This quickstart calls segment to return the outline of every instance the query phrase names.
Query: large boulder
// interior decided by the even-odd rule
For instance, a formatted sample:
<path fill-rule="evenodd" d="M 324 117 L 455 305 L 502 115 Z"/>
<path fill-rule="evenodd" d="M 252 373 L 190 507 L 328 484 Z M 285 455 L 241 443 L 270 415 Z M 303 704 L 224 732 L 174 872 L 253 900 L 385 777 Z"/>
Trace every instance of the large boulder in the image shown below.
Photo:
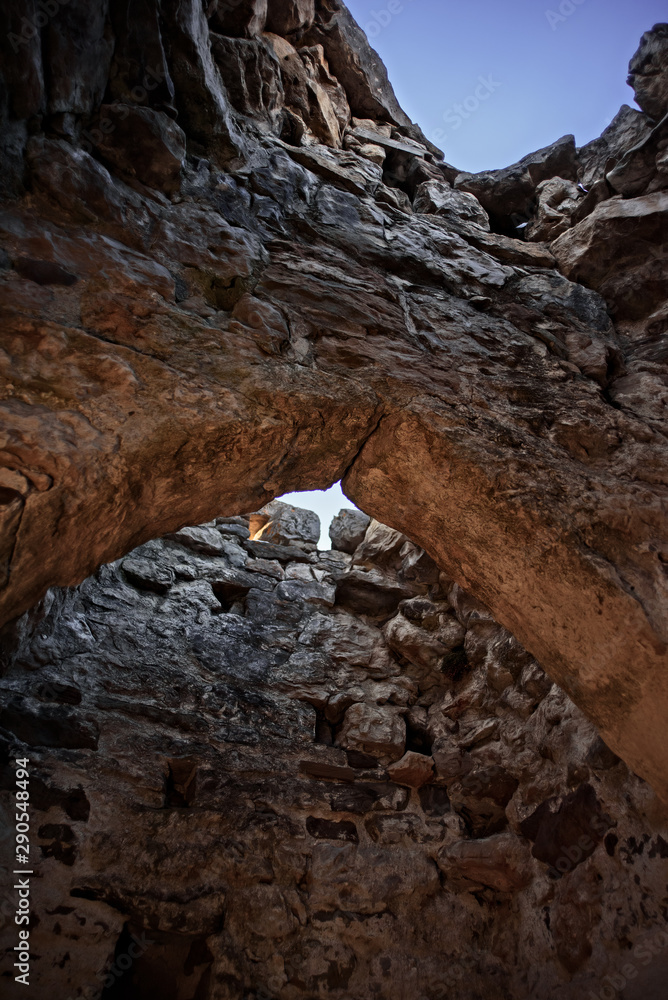
<path fill-rule="evenodd" d="M 337 79 L 331 73 L 321 44 L 297 49 L 286 39 L 272 32 L 265 32 L 264 38 L 275 54 L 280 70 L 286 105 L 301 121 L 300 140 L 305 132 L 310 132 L 318 141 L 335 148 L 340 146 L 343 133 L 350 118 L 350 110 L 345 91 Z"/>
<path fill-rule="evenodd" d="M 419 788 L 429 783 L 433 777 L 433 759 L 429 756 L 413 751 L 407 751 L 401 759 L 388 766 L 388 773 L 391 779 L 401 785 L 405 785 L 414 788 Z"/>
<path fill-rule="evenodd" d="M 377 706 L 358 703 L 351 706 L 346 712 L 341 729 L 337 737 L 337 744 L 343 748 L 363 751 L 385 764 L 400 760 L 404 755 L 406 739 L 406 725 L 400 712 L 392 706 Z"/>
<path fill-rule="evenodd" d="M 574 136 L 566 135 L 552 144 L 524 157 L 517 163 L 502 169 L 474 173 L 458 173 L 454 183 L 456 189 L 474 195 L 491 218 L 493 228 L 516 236 L 517 227 L 529 220 L 534 211 L 537 187 L 542 182 L 558 176 L 567 180 L 575 180 L 577 176 L 577 157 Z"/>
<path fill-rule="evenodd" d="M 106 128 L 95 133 L 96 147 L 102 159 L 126 178 L 134 178 L 152 188 L 170 193 L 179 188 L 186 152 L 186 136 L 180 127 L 164 113 L 147 108 L 117 103 L 100 108 L 100 116 L 106 123 Z"/>
<path fill-rule="evenodd" d="M 639 319 L 649 316 L 665 299 L 665 270 L 668 259 L 665 237 L 668 220 L 668 192 L 658 192 L 628 199 L 617 196 L 601 204 L 586 219 L 564 233 L 550 247 L 566 276 L 598 290 L 614 308 L 616 316 L 621 319 Z"/>
<path fill-rule="evenodd" d="M 625 152 L 614 166 L 606 173 L 606 179 L 612 190 L 627 197 L 632 197 L 663 188 L 667 186 L 664 167 L 665 153 L 668 143 L 668 113 L 655 128 L 639 142 Z"/>
<path fill-rule="evenodd" d="M 188 133 L 205 147 L 215 151 L 218 158 L 223 162 L 236 159 L 246 144 L 235 124 L 223 82 L 211 51 L 209 28 L 202 3 L 198 0 L 183 0 L 179 3 L 162 8 L 160 16 L 164 32 L 170 36 L 170 66 L 174 87 L 174 103 L 181 121 L 187 122 Z"/>
<path fill-rule="evenodd" d="M 288 35 L 308 29 L 311 25 L 315 17 L 315 0 L 269 0 L 267 20 L 267 30 L 280 35 Z"/>
<path fill-rule="evenodd" d="M 261 33 L 266 26 L 268 6 L 268 0 L 235 0 L 231 4 L 230 0 L 210 0 L 207 9 L 207 15 L 212 31 L 229 37 L 252 38 Z"/>
<path fill-rule="evenodd" d="M 535 217 L 527 226 L 525 235 L 528 240 L 541 241 L 551 241 L 570 228 L 573 216 L 581 201 L 581 192 L 575 183 L 560 177 L 554 177 L 539 184 L 536 190 L 538 205 Z"/>
<path fill-rule="evenodd" d="M 651 118 L 657 122 L 668 113 L 668 23 L 659 23 L 642 36 L 639 48 L 630 61 L 628 83 L 634 89 L 636 101 L 641 109 Z"/>
<path fill-rule="evenodd" d="M 314 548 L 320 539 L 320 519 L 315 512 L 290 505 L 277 500 L 267 505 L 256 514 L 251 515 L 250 527 L 252 540 L 267 542 L 276 545 L 293 545 L 310 548 Z"/>
<path fill-rule="evenodd" d="M 342 509 L 330 523 L 329 534 L 333 549 L 347 553 L 352 554 L 363 540 L 371 519 L 364 513 L 356 510 Z"/>
<path fill-rule="evenodd" d="M 410 663 L 419 682 L 421 689 L 426 690 L 435 684 L 443 682 L 443 676 L 455 673 L 462 660 L 461 653 L 455 651 L 461 649 L 464 639 L 465 631 L 457 619 L 445 610 L 435 607 L 432 616 L 433 622 L 427 623 L 408 619 L 401 613 L 397 615 L 385 626 L 384 634 L 390 649 Z M 409 601 L 409 605 L 416 603 Z"/>
<path fill-rule="evenodd" d="M 471 194 L 453 189 L 445 180 L 429 180 L 420 184 L 417 189 L 413 204 L 414 211 L 422 214 L 435 215 L 454 225 L 469 224 L 475 225 L 489 231 L 490 227 L 489 218 L 487 214 L 476 197 Z"/>
<path fill-rule="evenodd" d="M 274 124 L 283 106 L 284 94 L 279 64 L 272 47 L 261 38 L 231 38 L 213 34 L 212 39 L 212 53 L 233 106 L 243 114 Z"/>
<path fill-rule="evenodd" d="M 531 864 L 527 844 L 511 834 L 500 834 L 485 839 L 459 843 L 445 848 L 438 855 L 438 865 L 448 884 L 458 889 L 470 892 L 477 892 L 484 888 L 490 888 L 501 893 L 515 893 L 527 885 L 531 878 Z"/>
<path fill-rule="evenodd" d="M 652 130 L 652 124 L 644 113 L 623 104 L 619 111 L 601 135 L 577 150 L 579 183 L 588 191 L 598 182 L 604 180 L 605 176 L 625 154 L 630 149 L 647 137 Z"/>

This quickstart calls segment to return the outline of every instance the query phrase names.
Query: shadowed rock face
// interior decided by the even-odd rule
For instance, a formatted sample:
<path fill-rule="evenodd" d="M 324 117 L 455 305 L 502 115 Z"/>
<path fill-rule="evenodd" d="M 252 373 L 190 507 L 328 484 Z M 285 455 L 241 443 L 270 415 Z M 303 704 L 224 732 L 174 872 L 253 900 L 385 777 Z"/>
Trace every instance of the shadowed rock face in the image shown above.
<path fill-rule="evenodd" d="M 665 142 L 658 122 L 640 153 L 613 148 L 634 184 L 619 191 L 619 167 L 562 141 L 502 173 L 503 195 L 546 234 L 561 233 L 553 246 L 487 230 L 485 210 L 473 211 L 477 191 L 494 217 L 494 176 L 449 189 L 458 176 L 399 109 L 381 63 L 339 2 L 232 5 L 185 2 L 175 5 L 69 2 L 35 32 L 36 6 L 12 0 L 2 44 L 2 176 L 8 200 L 2 215 L 3 389 L 0 461 L 2 617 L 6 621 L 33 605 L 49 585 L 69 585 L 139 544 L 192 522 L 260 507 L 287 490 L 324 487 L 339 479 L 361 509 L 419 541 L 445 572 L 487 604 L 599 727 L 608 744 L 667 797 L 665 722 L 668 699 L 665 524 L 668 471 L 665 441 Z M 572 184 L 585 168 L 593 186 L 575 205 Z M 550 165 L 566 173 L 567 198 L 550 182 Z"/>
<path fill-rule="evenodd" d="M 569 1000 L 590 995 L 631 963 L 653 980 L 638 997 L 661 1000 L 668 828 L 650 788 L 603 743 L 592 725 L 485 606 L 467 595 L 404 535 L 349 510 L 333 526 L 334 551 L 316 551 L 314 514 L 274 502 L 252 516 L 223 517 L 145 544 L 72 590 L 55 590 L 0 637 L 3 671 L 0 713 L 3 797 L 11 807 L 16 756 L 31 758 L 32 862 L 40 877 L 32 880 L 31 993 L 36 998 L 232 1000 L 356 1000 L 425 997 L 429 1000 Z M 2 910 L 3 971 L 11 973 L 16 933 L 12 908 Z"/>
<path fill-rule="evenodd" d="M 658 122 L 668 113 L 668 23 L 659 23 L 643 35 L 639 48 L 629 64 L 628 84 L 633 87 L 638 105 L 651 118 Z"/>

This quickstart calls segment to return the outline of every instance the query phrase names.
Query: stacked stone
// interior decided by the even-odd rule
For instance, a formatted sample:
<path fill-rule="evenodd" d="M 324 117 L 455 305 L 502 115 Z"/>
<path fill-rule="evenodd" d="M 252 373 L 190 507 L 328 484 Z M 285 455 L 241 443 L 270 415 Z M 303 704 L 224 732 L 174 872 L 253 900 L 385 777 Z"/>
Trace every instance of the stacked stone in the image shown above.
<path fill-rule="evenodd" d="M 33 983 L 36 996 L 106 997 L 101 985 L 134 936 L 151 940 L 122 982 L 131 998 L 182 996 L 310 1000 L 314 997 L 399 999 L 410 986 L 418 996 L 466 999 L 489 995 L 490 983 L 517 999 L 558 1000 L 586 992 L 615 961 L 627 960 L 620 933 L 657 933 L 668 835 L 650 812 L 650 790 L 607 749 L 585 718 L 484 606 L 465 594 L 409 538 L 355 510 L 342 511 L 331 525 L 332 551 L 317 550 L 320 525 L 314 513 L 276 502 L 251 515 L 221 517 L 148 543 L 70 591 L 55 591 L 5 633 L 0 726 L 5 757 L 30 756 L 36 865 Z M 13 924 L 6 920 L 1 939 L 11 955 Z"/>

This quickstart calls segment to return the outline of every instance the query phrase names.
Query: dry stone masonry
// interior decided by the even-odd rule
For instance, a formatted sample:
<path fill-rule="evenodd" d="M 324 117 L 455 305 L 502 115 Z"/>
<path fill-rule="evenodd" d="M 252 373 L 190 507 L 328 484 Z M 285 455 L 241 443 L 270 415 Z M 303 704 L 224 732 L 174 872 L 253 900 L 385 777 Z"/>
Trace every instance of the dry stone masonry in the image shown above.
<path fill-rule="evenodd" d="M 579 149 L 570 135 L 504 169 L 471 174 L 453 167 L 401 110 L 381 61 L 340 0 L 6 0 L 0 48 L 0 610 L 5 671 L 0 734 L 7 753 L 28 753 L 38 766 L 32 790 L 41 855 L 33 934 L 37 1000 L 161 996 L 176 1000 L 421 999 L 579 1000 L 614 990 L 626 1000 L 662 998 L 665 970 L 668 668 L 667 419 L 668 25 L 646 31 L 628 69 L 639 110 L 625 105 L 601 136 Z M 338 480 L 364 515 L 345 511 L 334 524 L 332 553 L 318 553 L 316 519 L 274 503 L 287 491 L 326 488 Z"/>
<path fill-rule="evenodd" d="M 72 590 L 51 590 L 37 607 L 4 632 L 1 727 L 5 762 L 19 751 L 32 757 L 36 863 L 41 875 L 33 902 L 33 996 L 178 1000 L 429 998 L 569 1000 L 587 996 L 627 963 L 634 950 L 663 939 L 667 913 L 668 830 L 650 789 L 607 748 L 590 723 L 514 638 L 406 537 L 354 511 L 342 511 L 332 525 L 333 551 L 317 551 L 318 518 L 309 512 L 274 502 L 256 515 L 227 517 L 147 543 Z M 659 999 L 666 966 L 657 947 L 624 998 Z M 149 943 L 125 975 L 115 981 L 115 960 L 126 953 L 133 937 Z M 7 921 L 1 939 L 12 947 L 15 927 Z"/>
<path fill-rule="evenodd" d="M 484 602 L 588 715 L 612 747 L 668 801 L 665 719 L 668 709 L 665 397 L 665 24 L 645 34 L 630 69 L 642 111 L 625 107 L 601 137 L 579 150 L 569 135 L 504 170 L 465 175 L 449 164 L 399 107 L 380 60 L 340 0 L 158 3 L 9 0 L 0 45 L 2 355 L 0 617 L 7 622 L 33 605 L 50 585 L 70 586 L 137 545 L 191 523 L 261 507 L 286 491 L 325 487 L 341 478 L 357 506 L 415 539 L 458 584 Z"/>

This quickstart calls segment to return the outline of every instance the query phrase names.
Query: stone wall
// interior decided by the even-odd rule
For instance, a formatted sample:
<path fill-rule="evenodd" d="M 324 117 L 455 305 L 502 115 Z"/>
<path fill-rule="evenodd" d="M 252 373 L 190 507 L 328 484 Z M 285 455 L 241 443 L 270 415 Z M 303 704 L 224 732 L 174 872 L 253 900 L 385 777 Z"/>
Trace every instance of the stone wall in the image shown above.
<path fill-rule="evenodd" d="M 609 744 L 668 801 L 665 723 L 668 708 L 666 552 L 665 187 L 664 25 L 646 34 L 630 68 L 643 112 L 625 108 L 599 139 L 578 150 L 571 135 L 505 169 L 469 176 L 451 166 L 400 109 L 380 60 L 340 0 L 128 3 L 123 0 L 9 0 L 0 45 L 0 179 L 6 202 L 0 218 L 0 303 L 3 309 L 0 398 L 0 621 L 30 609 L 49 586 L 70 586 L 149 539 L 220 514 L 259 508 L 284 492 L 326 487 L 344 477 L 348 496 L 380 521 L 411 534 L 455 581 L 488 605 L 594 722 Z"/>
<path fill-rule="evenodd" d="M 4 631 L 1 725 L 5 787 L 13 787 L 15 756 L 30 756 L 34 856 L 31 995 L 37 999 L 286 1000 L 405 1000 L 571 1000 L 597 995 L 631 962 L 637 970 L 623 1000 L 659 1000 L 665 980 L 668 832 L 651 789 L 612 753 L 583 715 L 486 608 L 447 578 L 421 549 L 402 535 L 356 512 L 342 512 L 332 525 L 333 551 L 316 550 L 319 527 L 315 515 L 278 503 L 253 516 L 226 517 L 149 542 L 72 590 L 51 590 L 38 607 Z M 13 949 L 16 929 L 5 900 L 2 945 Z"/>
<path fill-rule="evenodd" d="M 47 1000 L 171 997 L 175 1000 L 369 1000 L 578 1000 L 617 992 L 626 1000 L 653 1000 L 665 994 L 666 829 L 668 713 L 666 214 L 668 210 L 666 24 L 645 33 L 629 70 L 640 111 L 624 106 L 603 135 L 579 149 L 570 135 L 502 170 L 465 174 L 450 164 L 401 110 L 379 59 L 340 0 L 144 0 L 7 0 L 0 49 L 0 609 L 5 663 L 0 716 L 5 784 L 13 782 L 12 754 L 29 754 L 38 869 L 33 885 L 34 997 Z M 347 514 L 335 524 L 333 553 L 317 553 L 314 519 L 270 504 L 289 490 L 324 488 L 342 479 L 347 496 L 377 520 Z M 3 900 L 4 938 L 13 948 L 13 911 Z"/>

